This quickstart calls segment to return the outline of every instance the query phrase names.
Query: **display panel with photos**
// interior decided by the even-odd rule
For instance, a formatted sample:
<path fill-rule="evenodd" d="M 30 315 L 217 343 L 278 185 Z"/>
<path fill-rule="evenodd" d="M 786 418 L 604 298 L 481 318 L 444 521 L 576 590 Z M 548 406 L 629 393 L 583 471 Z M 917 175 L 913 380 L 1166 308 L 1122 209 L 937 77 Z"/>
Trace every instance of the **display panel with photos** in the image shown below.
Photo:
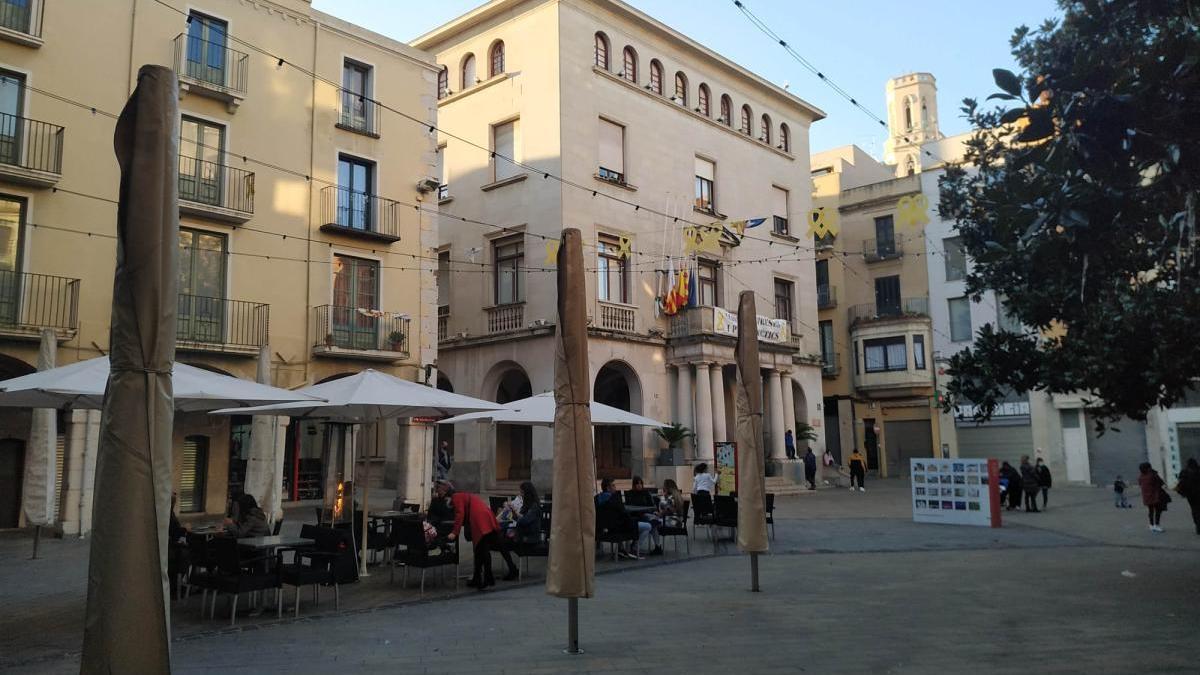
<path fill-rule="evenodd" d="M 994 523 L 991 502 L 994 494 L 989 485 L 988 459 L 939 459 L 923 458 L 919 460 L 910 460 L 913 516 L 915 521 L 924 522 L 988 526 L 999 526 L 998 521 Z"/>

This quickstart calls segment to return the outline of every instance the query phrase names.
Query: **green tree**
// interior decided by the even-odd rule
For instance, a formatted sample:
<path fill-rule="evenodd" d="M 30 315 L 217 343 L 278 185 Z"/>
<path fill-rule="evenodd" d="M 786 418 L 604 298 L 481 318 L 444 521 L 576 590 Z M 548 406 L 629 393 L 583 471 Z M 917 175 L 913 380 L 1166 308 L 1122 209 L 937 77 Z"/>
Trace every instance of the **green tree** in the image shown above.
<path fill-rule="evenodd" d="M 965 99 L 963 113 L 978 131 L 969 143 L 964 167 L 950 167 L 941 182 L 940 214 L 954 221 L 975 264 L 967 279 L 968 293 L 976 299 L 988 289 L 1003 297 L 1007 311 L 1032 330 L 1015 334 L 984 325 L 973 346 L 951 358 L 946 409 L 966 400 L 981 405 L 984 417 L 1010 391 L 1087 392 L 1090 411 L 1110 422 L 1123 415 L 1142 420 L 1151 408 L 1177 402 L 1200 373 L 1200 268 L 1197 263 L 1197 195 L 1200 179 L 1200 5 L 1182 0 L 1060 0 L 1062 20 L 1046 21 L 1039 29 L 1017 28 L 1010 43 L 1021 72 L 992 71 L 1002 108 L 983 109 L 975 100 Z"/>

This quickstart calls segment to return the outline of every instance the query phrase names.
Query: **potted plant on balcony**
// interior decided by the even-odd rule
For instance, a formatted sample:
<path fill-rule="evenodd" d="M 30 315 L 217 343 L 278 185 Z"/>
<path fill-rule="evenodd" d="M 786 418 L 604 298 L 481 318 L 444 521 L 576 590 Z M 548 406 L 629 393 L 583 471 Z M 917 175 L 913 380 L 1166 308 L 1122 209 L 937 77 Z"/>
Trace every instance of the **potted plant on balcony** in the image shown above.
<path fill-rule="evenodd" d="M 682 444 L 687 438 L 694 437 L 694 433 L 684 426 L 678 423 L 674 423 L 668 426 L 654 429 L 656 434 L 669 446 L 659 452 L 658 466 L 679 466 L 684 464 Z"/>
<path fill-rule="evenodd" d="M 392 330 L 387 337 L 387 341 L 391 351 L 400 351 L 404 343 L 404 337 L 403 333 L 397 330 Z"/>
<path fill-rule="evenodd" d="M 326 347 L 332 347 L 334 344 L 334 339 L 332 333 L 327 333 L 324 338 L 324 343 Z"/>

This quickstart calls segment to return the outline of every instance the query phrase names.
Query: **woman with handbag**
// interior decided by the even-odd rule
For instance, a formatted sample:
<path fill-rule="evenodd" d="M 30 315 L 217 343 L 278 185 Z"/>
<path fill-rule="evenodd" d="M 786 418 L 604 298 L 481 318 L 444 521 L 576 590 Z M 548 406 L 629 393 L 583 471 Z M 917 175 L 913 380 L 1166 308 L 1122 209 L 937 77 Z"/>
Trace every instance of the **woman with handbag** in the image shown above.
<path fill-rule="evenodd" d="M 1138 481 L 1141 491 L 1143 503 L 1148 508 L 1149 528 L 1151 532 L 1160 533 L 1164 531 L 1160 524 L 1162 513 L 1167 509 L 1167 505 L 1171 499 L 1164 488 L 1165 483 L 1149 462 L 1144 462 L 1139 465 L 1139 473 Z"/>

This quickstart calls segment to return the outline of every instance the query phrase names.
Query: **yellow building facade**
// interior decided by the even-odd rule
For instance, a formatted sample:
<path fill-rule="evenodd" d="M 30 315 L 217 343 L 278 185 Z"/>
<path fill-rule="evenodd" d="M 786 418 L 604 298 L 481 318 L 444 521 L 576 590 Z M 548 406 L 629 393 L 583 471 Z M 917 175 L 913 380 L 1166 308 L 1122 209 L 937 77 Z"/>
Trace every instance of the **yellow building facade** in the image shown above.
<path fill-rule="evenodd" d="M 306 0 L 208 0 L 192 3 L 127 0 L 100 3 L 0 1 L 0 380 L 32 371 L 42 329 L 55 331 L 58 366 L 108 353 L 119 170 L 112 149 L 114 123 L 144 63 L 174 67 L 180 79 L 180 286 L 177 360 L 253 380 L 259 359 L 270 359 L 271 385 L 295 388 L 373 367 L 411 380 L 423 380 L 436 358 L 436 140 L 428 128 L 436 122 L 436 64 L 422 51 L 314 10 Z M 243 477 L 249 421 L 183 413 L 176 417 L 175 478 L 183 512 L 220 513 Z M 68 534 L 88 531 L 98 412 L 78 411 L 60 414 L 61 498 L 59 519 Z M 286 445 L 285 486 L 295 498 L 316 497 L 312 473 L 321 471 L 321 434 L 316 424 L 292 424 L 279 440 Z M 405 463 L 410 439 L 425 439 L 425 430 L 390 425 L 386 441 L 369 450 L 378 480 L 416 498 L 421 479 Z M 0 495 L 17 494 L 29 412 L 5 409 L 0 415 Z M 0 527 L 17 525 L 9 507 L 0 505 Z"/>

